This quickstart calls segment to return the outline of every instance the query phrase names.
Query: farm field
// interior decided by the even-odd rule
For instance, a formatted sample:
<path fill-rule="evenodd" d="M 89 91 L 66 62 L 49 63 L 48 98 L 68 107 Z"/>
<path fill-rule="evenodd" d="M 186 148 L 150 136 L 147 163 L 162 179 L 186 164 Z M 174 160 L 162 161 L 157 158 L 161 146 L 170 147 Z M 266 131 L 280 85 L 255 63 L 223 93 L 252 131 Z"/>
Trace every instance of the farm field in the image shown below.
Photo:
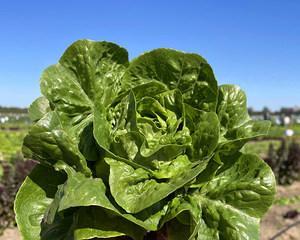
<path fill-rule="evenodd" d="M 28 117 L 22 117 L 21 119 L 17 120 L 11 120 L 4 123 L 0 123 L 0 161 L 9 161 L 15 158 L 20 158 L 22 157 L 21 150 L 23 139 L 27 132 L 29 128 L 30 124 Z"/>
<path fill-rule="evenodd" d="M 21 148 L 23 139 L 27 131 L 28 130 L 22 129 L 14 131 L 10 130 L 0 130 L 0 159 L 8 161 L 16 156 L 21 154 Z"/>
<path fill-rule="evenodd" d="M 294 138 L 299 138 L 300 136 L 300 125 L 298 124 L 294 124 L 287 127 L 285 126 L 271 126 L 270 130 L 269 131 L 269 135 L 272 139 L 273 136 L 274 138 L 279 137 L 279 138 L 284 136 L 287 129 L 290 129 L 294 131 L 293 139 Z"/>
<path fill-rule="evenodd" d="M 263 158 L 267 156 L 269 145 L 272 144 L 273 144 L 275 148 L 279 148 L 281 142 L 278 140 L 265 140 L 261 139 L 263 140 L 249 142 L 243 147 L 242 152 L 252 154 L 256 154 Z"/>

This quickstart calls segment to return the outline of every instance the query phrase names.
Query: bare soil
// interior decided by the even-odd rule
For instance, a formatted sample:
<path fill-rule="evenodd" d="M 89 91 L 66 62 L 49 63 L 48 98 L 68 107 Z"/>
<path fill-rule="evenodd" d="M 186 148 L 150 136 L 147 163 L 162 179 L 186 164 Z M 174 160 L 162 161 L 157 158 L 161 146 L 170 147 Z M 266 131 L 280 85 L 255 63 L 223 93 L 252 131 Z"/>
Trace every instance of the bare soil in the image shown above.
<path fill-rule="evenodd" d="M 18 228 L 10 228 L 5 230 L 3 235 L 1 237 L 0 235 L 0 240 L 21 240 L 21 237 L 18 230 L 16 229 Z"/>
<path fill-rule="evenodd" d="M 300 215 L 292 219 L 288 219 L 283 217 L 288 211 L 292 210 L 296 210 L 300 211 L 300 203 L 298 203 L 286 206 L 273 205 L 267 213 L 262 220 L 261 225 L 261 229 L 260 240 L 269 240 L 277 233 L 281 230 L 294 223 L 300 220 Z M 300 195 L 300 182 L 298 181 L 289 186 L 277 186 L 277 197 L 292 197 Z M 300 240 L 300 223 L 288 230 L 283 234 L 275 240 Z"/>

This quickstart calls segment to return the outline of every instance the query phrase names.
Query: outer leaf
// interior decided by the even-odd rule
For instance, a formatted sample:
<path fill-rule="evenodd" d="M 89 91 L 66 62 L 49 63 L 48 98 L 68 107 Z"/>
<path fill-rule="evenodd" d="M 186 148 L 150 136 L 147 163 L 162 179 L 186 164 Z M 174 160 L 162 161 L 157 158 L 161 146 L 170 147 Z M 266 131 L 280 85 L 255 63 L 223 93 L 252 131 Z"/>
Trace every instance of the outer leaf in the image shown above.
<path fill-rule="evenodd" d="M 24 240 L 40 240 L 40 235 L 41 227 L 40 225 L 46 209 L 51 202 L 54 197 L 58 185 L 65 181 L 65 176 L 58 172 L 55 172 L 52 168 L 48 168 L 40 165 L 37 165 L 30 175 L 26 179 L 19 190 L 15 200 L 14 208 L 16 215 L 16 220 L 19 229 L 23 236 Z"/>
<path fill-rule="evenodd" d="M 86 178 L 83 174 L 71 172 L 69 172 L 67 182 L 64 184 L 61 196 L 59 196 L 60 199 L 57 211 L 61 211 L 69 208 L 83 206 L 100 206 L 107 209 L 114 210 L 115 208 L 108 199 L 105 194 L 106 189 L 105 186 L 100 178 Z M 80 199 L 78 199 L 78 194 L 80 193 L 82 194 Z M 89 188 L 89 191 L 85 190 Z"/>
<path fill-rule="evenodd" d="M 74 167 L 78 171 L 80 171 L 89 176 L 91 173 L 87 165 L 85 160 L 79 151 L 77 144 L 69 130 L 66 126 L 62 124 L 60 117 L 57 112 L 49 112 L 39 121 L 33 126 L 24 140 L 23 148 L 23 152 L 26 157 L 37 160 L 44 164 L 53 165 L 59 161 L 64 162 L 70 166 Z"/>
<path fill-rule="evenodd" d="M 193 233 L 195 229 L 195 226 L 191 226 L 187 227 L 188 226 L 182 223 L 177 219 L 175 218 L 176 219 L 172 219 L 167 225 L 168 240 L 181 240 L 183 239 L 190 240 L 194 239 Z"/>
<path fill-rule="evenodd" d="M 56 217 L 68 209 L 76 209 L 76 207 L 80 207 L 77 219 L 73 225 L 73 229 L 76 234 L 87 236 L 89 234 L 98 234 L 97 237 L 104 237 L 111 234 L 128 235 L 132 236 L 136 239 L 138 239 L 145 234 L 145 229 L 152 230 L 157 230 L 161 217 L 165 213 L 164 206 L 158 209 L 152 208 L 151 211 L 146 211 L 134 216 L 120 210 L 114 206 L 106 195 L 106 189 L 101 179 L 97 178 L 86 178 L 83 174 L 76 172 L 69 168 L 67 171 L 68 173 L 68 179 L 57 193 L 54 200 L 51 204 L 46 216 L 46 223 L 50 226 L 46 229 L 53 228 L 51 226 L 55 226 Z M 114 220 L 110 221 L 112 222 L 102 221 L 98 217 L 104 215 Z M 86 214 L 89 212 L 94 212 L 94 214 Z M 93 210 L 87 207 L 93 206 Z M 77 198 L 80 194 L 81 198 Z"/>
<path fill-rule="evenodd" d="M 198 228 L 197 237 L 191 239 L 231 239 L 235 240 L 246 239 L 252 239 L 254 240 L 259 238 L 259 219 L 267 210 L 272 203 L 275 192 L 275 183 L 273 174 L 270 168 L 260 159 L 256 156 L 252 155 L 240 155 L 238 159 L 232 160 L 221 168 L 216 176 L 204 185 L 198 193 L 194 193 L 190 199 L 191 203 L 200 205 L 202 214 L 198 216 L 199 223 Z M 191 211 L 192 214 L 197 211 Z M 190 233 L 195 230 L 191 229 Z"/>
<path fill-rule="evenodd" d="M 250 120 L 241 126 L 237 128 L 229 130 L 225 136 L 225 140 L 219 144 L 218 151 L 219 151 L 226 154 L 231 154 L 241 149 L 245 143 L 254 138 L 267 135 L 268 132 L 271 125 L 271 121 L 256 121 Z"/>
<path fill-rule="evenodd" d="M 159 81 L 153 80 L 143 84 L 135 86 L 137 87 L 132 88 L 132 90 L 137 101 L 141 99 L 146 96 L 148 96 L 152 97 L 169 90 L 167 85 Z"/>
<path fill-rule="evenodd" d="M 88 208 L 81 208 L 77 215 L 78 222 L 74 234 L 75 239 L 80 240 L 99 238 L 110 238 L 124 235 L 133 237 L 133 239 L 138 240 L 142 240 L 144 236 L 146 231 L 126 219 L 116 215 L 114 212 L 106 211 L 100 208 L 94 207 Z M 101 218 L 98 217 L 101 216 Z"/>
<path fill-rule="evenodd" d="M 98 42 L 87 40 L 79 40 L 71 45 L 64 53 L 59 62 L 61 65 L 75 73 L 77 82 L 78 82 L 88 97 L 93 100 L 96 95 L 101 96 L 103 105 L 110 104 L 115 98 L 120 88 L 120 81 L 124 71 L 128 64 L 128 53 L 125 49 L 113 43 L 104 41 Z"/>
<path fill-rule="evenodd" d="M 159 221 L 159 219 L 155 220 L 156 216 L 154 216 L 156 211 L 151 212 L 152 216 L 145 212 L 142 214 L 133 216 L 122 211 L 117 208 L 106 195 L 106 188 L 101 179 L 97 178 L 86 178 L 83 174 L 76 172 L 69 172 L 69 177 L 67 181 L 63 186 L 60 193 L 56 194 L 55 199 L 52 203 L 50 210 L 47 215 L 47 220 L 50 224 L 54 220 L 52 212 L 60 212 L 66 210 L 70 208 L 96 206 L 109 211 L 114 214 L 130 221 L 135 224 L 146 229 L 157 229 Z M 87 192 L 86 189 L 87 185 L 91 190 Z M 80 193 L 82 197 L 78 200 L 78 194 Z"/>
<path fill-rule="evenodd" d="M 184 194 L 178 194 L 178 196 L 173 199 L 169 204 L 169 207 L 167 212 L 165 216 L 162 221 L 164 223 L 168 222 L 174 218 L 176 217 L 182 224 L 187 225 L 193 225 L 194 227 L 198 220 L 202 210 L 201 209 L 200 205 L 196 202 L 194 200 L 190 195 Z"/>
<path fill-rule="evenodd" d="M 166 223 L 168 235 L 168 239 L 173 240 L 187 239 L 192 240 L 197 234 L 199 226 L 199 216 L 201 216 L 202 209 L 198 202 L 193 200 L 195 199 L 188 195 L 184 196 L 180 195 L 176 195 L 178 196 L 172 200 L 169 204 L 168 212 L 167 213 L 162 221 L 164 223 Z"/>
<path fill-rule="evenodd" d="M 39 239 L 44 240 L 54 240 L 52 239 L 59 240 L 74 240 L 74 225 L 77 223 L 72 215 L 65 216 L 62 214 L 61 216 L 57 216 L 54 223 L 50 225 L 43 223 L 42 222 L 41 238 Z"/>
<path fill-rule="evenodd" d="M 161 81 L 167 85 L 169 89 L 178 88 L 183 94 L 185 101 L 191 105 L 203 110 L 209 111 L 214 111 L 216 106 L 218 87 L 212 69 L 203 58 L 196 54 L 190 54 L 168 49 L 156 49 L 140 56 L 131 62 L 126 74 L 126 84 L 130 85 L 130 87 L 136 86 L 147 82 L 153 80 Z"/>
<path fill-rule="evenodd" d="M 199 223 L 198 235 L 196 239 L 201 239 L 205 240 L 216 239 L 216 240 L 223 239 L 230 239 L 234 240 L 247 239 L 259 240 L 259 219 L 247 215 L 229 206 L 224 205 L 218 201 L 214 201 L 202 200 L 202 210 L 203 208 L 202 216 L 203 220 Z"/>
<path fill-rule="evenodd" d="M 213 200 L 219 200 L 253 217 L 260 218 L 268 209 L 272 203 L 275 192 L 275 185 L 274 176 L 271 170 L 267 164 L 257 156 L 248 154 L 241 154 L 237 159 L 227 159 L 231 162 L 231 166 L 225 165 L 223 169 L 221 168 L 215 178 L 208 182 L 200 193 L 204 193 L 209 198 Z M 238 157 L 233 155 L 231 158 Z"/>
<path fill-rule="evenodd" d="M 239 127 L 251 119 L 248 114 L 247 105 L 247 101 L 245 93 L 237 86 L 233 85 L 222 85 L 219 87 L 219 91 L 218 104 L 217 111 L 222 128 L 222 132 L 226 134 L 227 130 Z"/>
<path fill-rule="evenodd" d="M 114 99 L 120 88 L 120 78 L 122 77 L 125 67 L 128 63 L 128 58 L 126 50 L 112 43 L 106 42 L 97 42 L 86 40 L 79 40 L 71 45 L 62 56 L 58 64 L 50 67 L 43 74 L 41 80 L 41 91 L 58 110 L 70 114 L 80 114 L 91 110 L 96 95 L 101 96 L 101 102 L 105 105 L 110 104 Z"/>
<path fill-rule="evenodd" d="M 217 110 L 221 126 L 221 132 L 220 145 L 217 149 L 221 152 L 225 152 L 227 154 L 232 154 L 237 151 L 248 141 L 256 137 L 266 135 L 268 132 L 270 125 L 270 121 L 255 121 L 251 120 L 248 114 L 247 106 L 246 97 L 245 93 L 237 86 L 233 85 L 222 85 L 219 89 L 218 109 Z"/>
<path fill-rule="evenodd" d="M 28 110 L 29 116 L 32 121 L 35 122 L 41 119 L 45 114 L 51 110 L 50 108 L 49 101 L 44 97 L 39 97 L 31 104 Z"/>
<path fill-rule="evenodd" d="M 76 80 L 76 74 L 59 64 L 48 67 L 43 73 L 41 79 L 41 91 L 44 96 L 54 105 L 57 110 L 73 115 L 91 111 L 92 103 L 88 97 L 83 90 L 80 84 Z"/>
<path fill-rule="evenodd" d="M 68 128 L 68 133 L 75 144 L 79 144 L 80 140 L 80 135 L 90 123 L 93 118 L 94 104 L 95 99 L 102 107 L 111 104 L 117 96 L 120 90 L 120 80 L 123 75 L 128 62 L 127 51 L 113 43 L 103 42 L 97 42 L 86 40 L 79 40 L 70 46 L 62 56 L 59 63 L 48 68 L 44 72 L 41 78 L 41 91 L 46 97 L 50 101 L 51 105 L 58 114 L 61 121 L 65 123 L 63 129 Z M 88 148 L 82 140 L 80 149 Z M 91 158 L 90 153 L 87 158 Z M 87 155 L 85 150 L 84 154 Z"/>
<path fill-rule="evenodd" d="M 86 207 L 77 209 L 69 214 L 68 215 L 68 211 L 62 212 L 55 216 L 55 220 L 51 223 L 43 223 L 42 225 L 41 240 L 51 240 L 55 239 L 62 240 L 82 240 L 99 238 L 101 239 L 127 235 L 132 237 L 136 240 L 142 240 L 145 233 L 145 231 L 124 218 L 120 217 L 116 215 L 112 212 L 98 207 Z"/>

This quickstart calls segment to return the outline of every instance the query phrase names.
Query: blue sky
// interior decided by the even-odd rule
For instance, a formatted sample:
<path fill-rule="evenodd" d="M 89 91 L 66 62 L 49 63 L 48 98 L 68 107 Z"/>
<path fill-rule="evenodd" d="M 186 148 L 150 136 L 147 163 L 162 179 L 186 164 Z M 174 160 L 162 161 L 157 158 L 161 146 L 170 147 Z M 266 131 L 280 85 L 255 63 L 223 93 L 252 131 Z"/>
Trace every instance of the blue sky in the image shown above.
<path fill-rule="evenodd" d="M 135 0 L 103 1 L 98 0 L 72 1 L 53 0 L 49 1 L 16 1 L 12 0 L 0 2 L 0 105 L 13 106 L 28 106 L 39 94 L 39 78 L 42 70 L 51 64 L 56 63 L 65 48 L 75 40 L 85 38 L 96 40 L 103 40 L 116 42 L 129 50 L 130 58 L 135 57 L 147 50 L 160 47 L 168 47 L 190 52 L 195 52 L 205 57 L 212 66 L 219 83 L 231 83 L 240 85 L 247 92 L 249 105 L 257 109 L 267 106 L 274 109 L 284 106 L 291 106 L 300 105 L 300 0 L 281 1 L 276 0 L 226 1 L 198 0 L 190 1 Z"/>

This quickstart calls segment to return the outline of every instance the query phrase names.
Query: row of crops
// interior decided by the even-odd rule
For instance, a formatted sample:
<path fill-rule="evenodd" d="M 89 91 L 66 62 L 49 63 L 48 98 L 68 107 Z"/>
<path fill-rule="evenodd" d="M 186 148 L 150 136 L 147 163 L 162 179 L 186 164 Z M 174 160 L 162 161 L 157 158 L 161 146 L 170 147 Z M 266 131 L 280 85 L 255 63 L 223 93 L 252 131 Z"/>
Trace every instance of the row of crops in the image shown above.
<path fill-rule="evenodd" d="M 25 178 L 29 173 L 35 164 L 33 161 L 28 160 L 24 160 L 22 155 L 21 150 L 23 139 L 26 134 L 30 125 L 28 118 L 24 117 L 17 120 L 14 118 L 5 122 L 0 124 L 0 235 L 6 228 L 16 226 L 15 219 L 13 208 L 13 202 L 17 191 L 21 184 Z"/>
<path fill-rule="evenodd" d="M 20 153 L 23 137 L 25 136 L 26 130 L 14 131 L 2 131 L 4 130 L 0 131 L 0 143 L 1 141 L 0 148 L 0 159 L 8 161 L 12 160 L 16 158 L 20 158 L 21 152 Z"/>

